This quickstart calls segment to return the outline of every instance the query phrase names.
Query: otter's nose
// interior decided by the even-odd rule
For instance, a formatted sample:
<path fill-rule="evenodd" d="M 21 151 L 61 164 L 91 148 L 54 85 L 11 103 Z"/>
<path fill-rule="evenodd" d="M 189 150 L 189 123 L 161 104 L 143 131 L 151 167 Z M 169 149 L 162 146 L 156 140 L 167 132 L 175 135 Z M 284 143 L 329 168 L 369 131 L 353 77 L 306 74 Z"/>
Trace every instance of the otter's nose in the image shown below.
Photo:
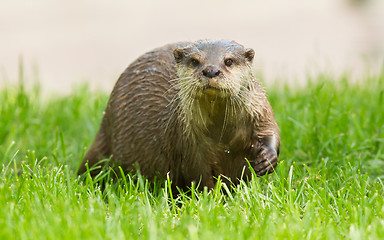
<path fill-rule="evenodd" d="M 212 78 L 220 75 L 221 71 L 216 69 L 204 69 L 202 72 L 205 77 Z"/>

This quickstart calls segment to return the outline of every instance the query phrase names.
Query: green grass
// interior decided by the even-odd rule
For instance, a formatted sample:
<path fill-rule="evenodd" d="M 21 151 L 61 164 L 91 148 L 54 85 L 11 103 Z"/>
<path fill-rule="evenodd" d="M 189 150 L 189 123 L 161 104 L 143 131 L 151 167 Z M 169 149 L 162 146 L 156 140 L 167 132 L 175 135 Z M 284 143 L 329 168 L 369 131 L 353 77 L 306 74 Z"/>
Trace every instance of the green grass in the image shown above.
<path fill-rule="evenodd" d="M 328 76 L 322 76 L 305 87 L 300 88 L 269 86 L 267 90 L 282 136 L 280 163 L 275 173 L 234 187 L 218 185 L 212 192 L 191 191 L 174 199 L 167 185 L 149 190 L 148 184 L 140 178 L 136 180 L 129 176 L 115 184 L 106 184 L 104 192 L 90 177 L 83 182 L 75 176 L 75 171 L 85 152 L 85 148 L 91 144 L 98 128 L 108 97 L 106 93 L 90 92 L 87 87 L 79 87 L 69 96 L 50 98 L 47 102 L 39 99 L 39 88 L 26 91 L 23 86 L 9 87 L 0 91 L 0 239 L 215 239 L 384 239 L 384 73 L 379 76 L 367 78 L 359 84 L 349 84 L 347 79 L 334 79 Z"/>

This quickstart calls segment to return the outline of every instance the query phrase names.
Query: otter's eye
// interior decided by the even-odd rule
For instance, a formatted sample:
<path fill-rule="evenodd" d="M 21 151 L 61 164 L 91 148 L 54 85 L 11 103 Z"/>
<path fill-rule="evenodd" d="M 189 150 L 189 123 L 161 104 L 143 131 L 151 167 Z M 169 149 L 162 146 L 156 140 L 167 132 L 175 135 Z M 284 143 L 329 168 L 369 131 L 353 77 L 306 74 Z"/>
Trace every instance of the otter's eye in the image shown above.
<path fill-rule="evenodd" d="M 194 58 L 191 59 L 191 64 L 196 67 L 200 64 L 199 60 L 198 60 Z"/>
<path fill-rule="evenodd" d="M 225 65 L 229 67 L 233 64 L 233 60 L 229 58 L 224 60 Z"/>

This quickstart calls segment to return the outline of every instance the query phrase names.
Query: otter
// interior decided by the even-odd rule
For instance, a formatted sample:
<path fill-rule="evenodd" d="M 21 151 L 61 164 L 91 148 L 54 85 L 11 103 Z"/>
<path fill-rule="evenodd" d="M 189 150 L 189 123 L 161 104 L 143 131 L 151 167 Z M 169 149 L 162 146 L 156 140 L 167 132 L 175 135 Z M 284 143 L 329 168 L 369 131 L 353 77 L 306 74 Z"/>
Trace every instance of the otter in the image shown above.
<path fill-rule="evenodd" d="M 103 117 L 100 128 L 92 145 L 86 153 L 78 171 L 80 175 L 101 160 L 109 158 L 126 172 L 138 171 L 150 180 L 158 176 L 163 177 L 169 176 L 173 185 L 182 188 L 188 188 L 193 181 L 201 188 L 213 188 L 219 176 L 236 184 L 241 179 L 251 179 L 253 169 L 258 177 L 274 171 L 278 160 L 280 141 L 280 133 L 270 104 L 261 83 L 256 80 L 252 72 L 252 64 L 255 52 L 233 41 L 225 40 L 200 40 L 195 42 L 183 42 L 166 45 L 144 54 L 127 67 L 114 86 Z M 93 177 L 100 171 L 96 169 L 90 172 Z"/>

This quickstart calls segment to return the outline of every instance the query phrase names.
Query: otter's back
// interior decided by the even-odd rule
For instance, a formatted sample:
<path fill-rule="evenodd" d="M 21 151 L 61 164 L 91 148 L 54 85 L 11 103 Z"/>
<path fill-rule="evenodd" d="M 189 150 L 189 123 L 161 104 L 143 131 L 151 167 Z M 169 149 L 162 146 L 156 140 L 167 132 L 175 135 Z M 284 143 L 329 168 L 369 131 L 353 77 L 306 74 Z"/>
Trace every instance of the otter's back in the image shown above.
<path fill-rule="evenodd" d="M 160 48 L 156 49 L 143 55 L 130 65 L 122 74 L 118 80 L 113 90 L 107 107 L 105 116 L 107 127 L 110 131 L 110 138 L 112 141 L 111 150 L 114 160 L 121 162 L 125 169 L 132 169 L 132 164 L 139 163 L 140 171 L 145 175 L 150 177 L 157 172 L 164 176 L 169 170 L 169 163 L 163 153 L 162 149 L 168 146 L 164 146 L 165 130 L 173 114 L 172 106 L 169 104 L 175 96 L 176 92 L 172 86 L 174 81 L 177 77 L 173 50 L 181 44 L 173 44 Z"/>

